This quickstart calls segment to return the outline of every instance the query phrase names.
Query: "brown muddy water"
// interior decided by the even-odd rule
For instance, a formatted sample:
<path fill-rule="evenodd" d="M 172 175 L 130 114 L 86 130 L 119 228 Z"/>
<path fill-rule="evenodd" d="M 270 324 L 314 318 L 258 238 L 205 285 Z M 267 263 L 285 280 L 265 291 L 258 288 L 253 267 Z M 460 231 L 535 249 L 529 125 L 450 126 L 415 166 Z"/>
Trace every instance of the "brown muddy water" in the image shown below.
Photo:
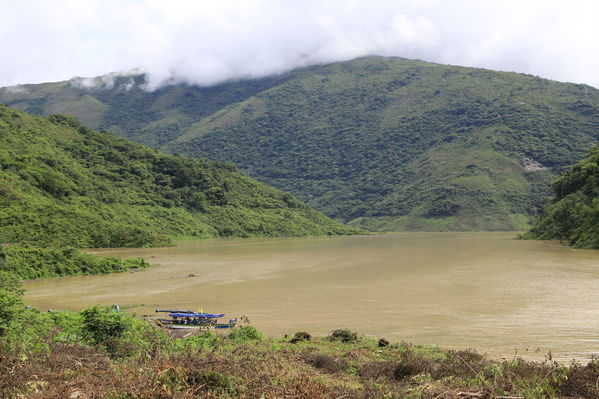
<path fill-rule="evenodd" d="M 110 275 L 61 278 L 27 282 L 26 302 L 41 309 L 79 309 L 94 304 L 144 305 L 133 308 L 137 314 L 152 314 L 155 308 L 182 308 L 227 313 L 227 317 L 246 315 L 254 326 L 268 335 L 276 337 L 302 330 L 323 337 L 335 328 L 349 328 L 374 338 L 384 337 L 393 342 L 405 341 L 454 348 L 474 348 L 493 357 L 542 359 L 551 350 L 555 360 L 567 361 L 573 358 L 583 360 L 599 350 L 599 251 L 571 249 L 552 242 L 514 240 L 516 233 L 406 233 L 324 238 L 246 239 L 183 241 L 177 247 L 96 251 L 103 255 L 146 258 L 153 266 L 148 270 Z"/>

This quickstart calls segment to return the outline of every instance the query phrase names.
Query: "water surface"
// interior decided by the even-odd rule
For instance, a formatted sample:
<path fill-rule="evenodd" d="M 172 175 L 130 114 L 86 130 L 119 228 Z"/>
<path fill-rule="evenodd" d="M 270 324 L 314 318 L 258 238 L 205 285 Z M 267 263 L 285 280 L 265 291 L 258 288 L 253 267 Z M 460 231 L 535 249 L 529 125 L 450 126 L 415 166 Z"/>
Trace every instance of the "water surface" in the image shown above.
<path fill-rule="evenodd" d="M 145 257 L 153 266 L 148 270 L 119 274 L 62 278 L 27 282 L 27 303 L 42 309 L 79 309 L 94 304 L 144 305 L 134 309 L 139 314 L 152 313 L 156 307 L 184 308 L 227 313 L 227 317 L 246 315 L 259 330 L 271 336 L 280 336 L 302 330 L 322 337 L 335 328 L 350 328 L 375 338 L 384 337 L 393 342 L 402 341 L 456 348 L 475 348 L 494 357 L 520 356 L 541 359 L 549 350 L 559 360 L 588 358 L 591 353 L 599 353 L 599 251 L 571 249 L 552 242 L 514 240 L 515 233 L 399 233 L 365 236 L 310 238 L 210 240 L 180 242 L 178 247 L 98 251 L 103 254 L 127 257 Z"/>

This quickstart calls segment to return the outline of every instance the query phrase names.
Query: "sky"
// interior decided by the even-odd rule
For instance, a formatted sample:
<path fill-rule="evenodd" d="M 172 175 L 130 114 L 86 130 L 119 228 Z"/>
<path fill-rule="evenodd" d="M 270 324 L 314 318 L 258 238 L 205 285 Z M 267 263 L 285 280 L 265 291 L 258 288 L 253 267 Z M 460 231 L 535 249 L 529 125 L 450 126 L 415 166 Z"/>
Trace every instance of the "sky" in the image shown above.
<path fill-rule="evenodd" d="M 599 1 L 595 0 L 239 0 L 51 0 L 0 0 L 0 86 L 67 80 L 75 76 L 95 76 L 138 68 L 149 75 L 149 90 L 171 81 L 207 86 L 228 80 L 266 76 L 313 64 L 341 61 L 368 55 L 397 56 L 441 63 L 527 73 L 555 80 L 589 84 L 599 89 Z"/>

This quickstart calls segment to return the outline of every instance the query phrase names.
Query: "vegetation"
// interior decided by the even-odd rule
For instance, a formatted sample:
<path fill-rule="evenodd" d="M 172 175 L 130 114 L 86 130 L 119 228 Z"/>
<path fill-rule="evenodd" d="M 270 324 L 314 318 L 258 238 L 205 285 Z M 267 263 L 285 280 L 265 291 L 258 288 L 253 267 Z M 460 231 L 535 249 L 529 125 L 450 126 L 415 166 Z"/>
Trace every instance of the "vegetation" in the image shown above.
<path fill-rule="evenodd" d="M 425 398 L 497 398 L 501 397 L 550 398 L 597 398 L 596 382 L 599 378 L 599 363 L 594 360 L 585 365 L 575 363 L 568 367 L 549 361 L 535 363 L 516 358 L 502 361 L 489 360 L 472 350 L 443 350 L 435 347 L 378 341 L 341 328 L 326 338 L 312 338 L 306 331 L 295 335 L 305 339 L 265 338 L 251 326 L 240 327 L 226 337 L 207 331 L 177 339 L 158 326 L 129 314 L 95 306 L 79 312 L 40 312 L 35 309 L 24 309 L 20 303 L 12 305 L 10 315 L 3 309 L 0 315 L 0 395 L 5 398 L 91 397 L 96 398 L 197 398 Z M 8 293 L 18 298 L 10 283 L 0 286 L 0 299 Z"/>
<path fill-rule="evenodd" d="M 123 259 L 112 257 L 100 257 L 84 253 L 72 247 L 68 247 L 60 249 L 25 246 L 8 246 L 0 248 L 0 272 L 9 272 L 22 279 L 31 279 L 86 274 L 100 274 L 125 271 L 136 268 L 145 268 L 150 265 L 142 259 Z"/>
<path fill-rule="evenodd" d="M 96 132 L 83 126 L 74 118 L 63 115 L 54 115 L 47 118 L 36 117 L 0 105 L 0 243 L 32 244 L 41 247 L 137 247 L 167 244 L 173 237 L 234 237 L 320 235 L 349 233 L 357 231 L 332 221 L 289 195 L 243 176 L 232 165 L 163 154 L 107 133 Z M 47 251 L 36 249 L 6 247 L 13 260 L 7 265 L 26 278 L 89 272 L 130 267 L 113 260 L 95 260 L 67 249 Z M 23 269 L 21 263 L 35 263 L 41 257 L 56 259 L 59 266 L 46 265 L 37 271 Z"/>
<path fill-rule="evenodd" d="M 21 286 L 18 276 L 10 272 L 0 271 L 0 335 L 4 334 L 7 329 L 23 307 L 22 296 L 24 292 Z"/>
<path fill-rule="evenodd" d="M 550 239 L 556 239 L 564 241 L 577 248 L 590 248 L 599 249 L 599 145 L 594 147 L 586 158 L 574 166 L 553 183 L 554 198 L 544 209 L 543 213 L 530 231 L 523 235 L 523 238 Z"/>
<path fill-rule="evenodd" d="M 0 101 L 38 113 L 70 112 L 93 126 L 174 152 L 235 163 L 244 173 L 289 192 L 332 217 L 374 230 L 480 230 L 523 229 L 538 211 L 552 181 L 566 167 L 578 161 L 599 138 L 599 90 L 583 85 L 558 83 L 533 76 L 435 64 L 397 58 L 369 57 L 346 62 L 308 67 L 272 78 L 232 82 L 208 88 L 173 85 L 151 92 L 143 91 L 144 76 L 114 78 L 110 85 L 84 89 L 77 81 L 0 89 Z"/>

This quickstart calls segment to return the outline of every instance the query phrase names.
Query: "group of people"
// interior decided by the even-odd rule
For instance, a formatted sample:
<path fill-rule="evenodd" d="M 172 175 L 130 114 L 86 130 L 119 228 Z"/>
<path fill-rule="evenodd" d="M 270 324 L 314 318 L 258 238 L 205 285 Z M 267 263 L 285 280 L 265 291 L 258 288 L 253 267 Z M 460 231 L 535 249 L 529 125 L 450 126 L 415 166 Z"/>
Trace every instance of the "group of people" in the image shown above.
<path fill-rule="evenodd" d="M 191 317 L 184 317 L 180 320 L 176 317 L 173 318 L 173 323 L 175 324 L 192 325 L 205 325 L 207 326 L 216 324 L 216 319 L 207 318 Z"/>

